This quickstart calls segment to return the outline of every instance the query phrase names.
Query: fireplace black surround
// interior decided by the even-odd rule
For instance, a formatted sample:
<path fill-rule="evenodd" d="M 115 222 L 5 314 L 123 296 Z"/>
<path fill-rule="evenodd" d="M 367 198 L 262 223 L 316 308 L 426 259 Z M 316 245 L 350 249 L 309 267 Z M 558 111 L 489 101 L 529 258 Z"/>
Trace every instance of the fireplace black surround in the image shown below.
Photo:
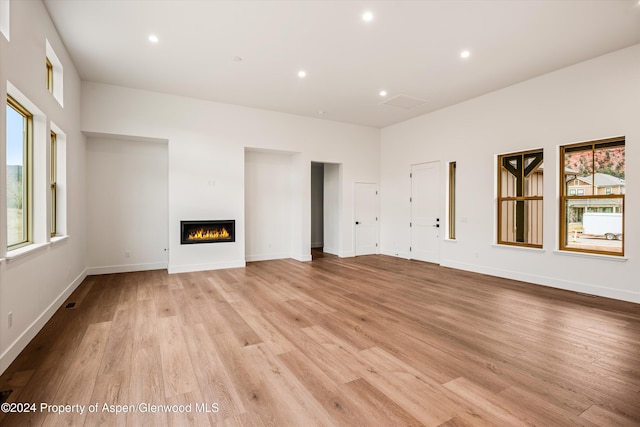
<path fill-rule="evenodd" d="M 181 244 L 217 243 L 228 242 L 235 242 L 235 220 L 189 220 L 187 221 L 181 221 Z"/>

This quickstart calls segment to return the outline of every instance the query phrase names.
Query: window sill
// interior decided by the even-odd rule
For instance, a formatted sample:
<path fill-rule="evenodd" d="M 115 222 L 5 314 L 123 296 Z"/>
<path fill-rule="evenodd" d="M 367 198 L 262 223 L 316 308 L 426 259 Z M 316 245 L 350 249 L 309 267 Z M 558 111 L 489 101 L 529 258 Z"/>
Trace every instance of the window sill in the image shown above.
<path fill-rule="evenodd" d="M 503 249 L 513 249 L 523 251 L 527 251 L 539 253 L 544 253 L 545 249 L 541 248 L 537 248 L 521 246 L 513 245 L 504 245 L 495 243 L 491 245 L 493 246 L 492 247 Z"/>
<path fill-rule="evenodd" d="M 598 259 L 621 262 L 625 262 L 629 259 L 624 256 L 620 256 L 600 254 L 589 253 L 569 251 L 558 250 L 554 250 L 554 254 L 566 256 L 580 257 L 585 258 Z"/>
<path fill-rule="evenodd" d="M 6 256 L 6 261 L 10 262 L 28 255 L 42 250 L 49 246 L 49 242 L 45 243 L 36 243 L 16 249 L 9 251 Z"/>
<path fill-rule="evenodd" d="M 57 236 L 51 237 L 50 242 L 53 245 L 68 240 L 69 236 L 67 235 L 59 235 L 61 236 Z"/>

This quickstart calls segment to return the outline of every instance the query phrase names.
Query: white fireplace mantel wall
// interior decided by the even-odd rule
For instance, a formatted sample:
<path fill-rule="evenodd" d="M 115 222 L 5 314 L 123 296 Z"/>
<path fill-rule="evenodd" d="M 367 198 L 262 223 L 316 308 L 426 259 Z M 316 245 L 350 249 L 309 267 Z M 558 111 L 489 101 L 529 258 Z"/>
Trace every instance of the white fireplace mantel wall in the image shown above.
<path fill-rule="evenodd" d="M 169 253 L 168 268 L 170 273 L 245 266 L 245 233 L 262 233 L 261 228 L 247 229 L 245 222 L 245 151 L 283 152 L 291 156 L 292 191 L 287 202 L 291 206 L 290 257 L 301 261 L 310 260 L 310 234 L 311 162 L 342 164 L 339 244 L 338 255 L 353 256 L 353 182 L 376 182 L 379 175 L 379 130 L 366 127 L 164 94 L 94 83 L 84 82 L 82 88 L 82 130 L 89 133 L 120 135 L 168 140 L 168 188 L 169 208 L 168 237 Z M 179 226 L 181 219 L 236 219 L 236 242 L 222 244 L 180 245 Z"/>

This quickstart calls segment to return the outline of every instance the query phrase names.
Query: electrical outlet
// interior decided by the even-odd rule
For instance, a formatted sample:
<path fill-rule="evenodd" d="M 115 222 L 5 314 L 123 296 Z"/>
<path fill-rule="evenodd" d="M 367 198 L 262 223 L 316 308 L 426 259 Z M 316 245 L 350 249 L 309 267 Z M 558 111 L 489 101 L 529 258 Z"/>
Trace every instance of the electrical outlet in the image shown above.
<path fill-rule="evenodd" d="M 14 313 L 10 312 L 8 314 L 8 327 L 11 328 L 13 323 L 13 314 Z"/>

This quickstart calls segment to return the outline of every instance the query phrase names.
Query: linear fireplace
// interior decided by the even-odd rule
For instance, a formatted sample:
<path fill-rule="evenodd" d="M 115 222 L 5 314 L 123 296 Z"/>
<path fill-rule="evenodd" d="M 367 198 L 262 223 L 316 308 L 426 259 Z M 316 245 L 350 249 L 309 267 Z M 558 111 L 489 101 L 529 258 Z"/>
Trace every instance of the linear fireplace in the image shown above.
<path fill-rule="evenodd" d="M 226 242 L 235 242 L 235 220 L 201 220 L 199 221 L 181 221 L 181 244 L 213 243 Z"/>

